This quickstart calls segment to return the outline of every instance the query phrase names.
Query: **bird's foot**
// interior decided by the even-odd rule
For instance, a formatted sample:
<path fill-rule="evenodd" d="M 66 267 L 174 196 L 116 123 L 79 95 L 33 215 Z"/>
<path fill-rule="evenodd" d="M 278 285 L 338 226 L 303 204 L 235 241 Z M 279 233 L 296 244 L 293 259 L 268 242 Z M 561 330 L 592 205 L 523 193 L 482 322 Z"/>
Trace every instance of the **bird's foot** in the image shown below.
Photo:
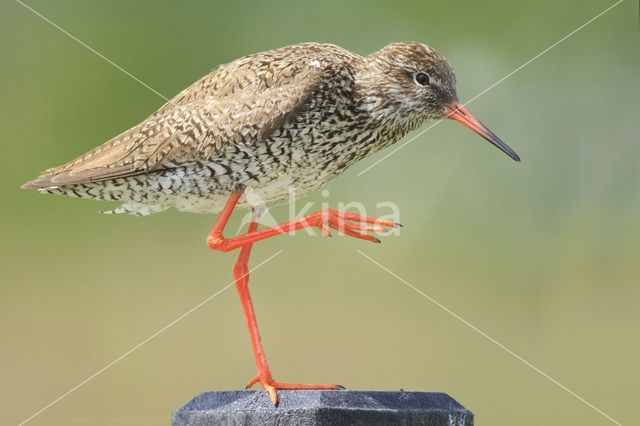
<path fill-rule="evenodd" d="M 328 228 L 334 229 L 346 235 L 378 243 L 382 242 L 377 238 L 363 232 L 387 232 L 386 227 L 390 228 L 403 227 L 400 223 L 391 220 L 374 218 L 361 215 L 354 213 L 346 212 L 330 209 L 326 209 L 309 215 L 304 218 L 307 222 L 313 226 L 317 226 L 324 235 L 332 236 Z"/>
<path fill-rule="evenodd" d="M 342 386 L 333 384 L 308 384 L 288 383 L 276 382 L 270 374 L 263 377 L 257 376 L 250 381 L 246 387 L 247 390 L 255 384 L 259 382 L 266 391 L 267 391 L 274 406 L 278 407 L 278 400 L 277 391 L 278 389 L 285 390 L 336 390 L 346 389 Z"/>

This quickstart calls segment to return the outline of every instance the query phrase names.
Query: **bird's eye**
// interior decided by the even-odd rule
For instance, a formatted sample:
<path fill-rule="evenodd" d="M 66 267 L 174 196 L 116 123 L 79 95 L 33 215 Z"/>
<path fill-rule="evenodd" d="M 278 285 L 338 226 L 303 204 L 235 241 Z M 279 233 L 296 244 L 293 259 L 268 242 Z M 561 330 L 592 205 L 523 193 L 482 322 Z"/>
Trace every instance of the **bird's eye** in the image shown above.
<path fill-rule="evenodd" d="M 419 73 L 415 74 L 414 78 L 417 83 L 423 86 L 427 86 L 429 84 L 430 80 L 428 75 L 424 73 Z"/>

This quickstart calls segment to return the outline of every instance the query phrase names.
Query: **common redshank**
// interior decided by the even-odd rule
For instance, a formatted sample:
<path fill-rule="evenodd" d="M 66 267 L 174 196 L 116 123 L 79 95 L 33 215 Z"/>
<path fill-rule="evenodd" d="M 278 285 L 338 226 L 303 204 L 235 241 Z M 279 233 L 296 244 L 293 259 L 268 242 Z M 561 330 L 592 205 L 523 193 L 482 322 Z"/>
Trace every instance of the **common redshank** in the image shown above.
<path fill-rule="evenodd" d="M 426 121 L 449 117 L 466 125 L 518 162 L 518 155 L 463 107 L 457 97 L 454 71 L 445 57 L 429 46 L 414 41 L 391 44 L 365 57 L 331 44 L 305 43 L 250 55 L 220 66 L 178 94 L 144 121 L 67 164 L 45 171 L 41 176 L 24 184 L 22 188 L 36 188 L 45 193 L 106 200 L 121 200 L 124 204 L 109 212 L 145 215 L 174 207 L 181 211 L 207 213 L 221 212 L 206 241 L 210 248 L 221 251 L 240 249 L 233 274 L 247 321 L 257 366 L 257 374 L 246 387 L 259 382 L 268 392 L 273 403 L 277 405 L 277 389 L 338 389 L 332 384 L 281 383 L 273 379 L 264 353 L 248 288 L 248 260 L 253 242 L 306 227 L 316 227 L 327 236 L 332 228 L 350 236 L 374 242 L 380 241 L 371 234 L 400 224 L 357 214 L 327 209 L 272 227 L 258 229 L 257 216 L 268 207 L 288 201 L 292 192 L 298 198 L 317 190 L 356 162 L 394 143 Z M 251 208 L 252 217 L 245 234 L 232 238 L 223 237 L 224 228 L 235 207 Z"/>

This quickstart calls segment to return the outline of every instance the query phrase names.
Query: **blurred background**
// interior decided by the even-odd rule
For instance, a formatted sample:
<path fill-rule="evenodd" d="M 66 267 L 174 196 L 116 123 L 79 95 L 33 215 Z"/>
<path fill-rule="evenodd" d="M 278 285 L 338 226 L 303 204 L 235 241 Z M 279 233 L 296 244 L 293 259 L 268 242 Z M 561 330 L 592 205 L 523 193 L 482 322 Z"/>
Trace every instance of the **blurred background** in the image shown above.
<path fill-rule="evenodd" d="M 398 204 L 405 229 L 375 245 L 344 237 L 280 236 L 254 246 L 252 267 L 283 250 L 251 275 L 250 283 L 266 352 L 277 381 L 336 382 L 353 389 L 446 391 L 475 413 L 478 425 L 603 424 L 612 422 L 356 252 L 360 250 L 625 425 L 636 422 L 640 403 L 639 262 L 640 233 L 639 34 L 637 2 L 627 0 L 466 106 L 522 156 L 518 165 L 459 123 L 444 121 L 362 175 L 357 174 L 390 152 L 391 148 L 361 162 L 327 185 L 329 198 L 317 194 L 299 202 L 362 202 L 372 215 L 389 213 L 375 204 L 386 200 Z M 42 195 L 18 187 L 44 169 L 64 163 L 142 121 L 165 101 L 18 3 L 5 1 L 0 7 L 2 101 L 0 105 L 1 162 L 0 325 L 0 417 L 7 425 L 21 422 L 228 284 L 236 254 L 213 252 L 203 243 L 216 217 L 169 211 L 147 217 L 99 215 L 117 204 Z M 456 69 L 460 99 L 464 103 L 614 3 L 610 1 L 552 2 L 349 1 L 293 2 L 58 1 L 30 0 L 27 4 L 169 98 L 218 65 L 247 54 L 305 41 L 331 42 L 365 55 L 393 41 L 413 40 L 428 43 L 446 55 Z M 232 286 L 28 422 L 33 425 L 104 424 L 168 424 L 171 412 L 204 390 L 241 389 L 256 371 L 243 313 Z M 287 220 L 288 206 L 271 209 L 275 219 Z M 235 214 L 228 229 L 237 229 L 243 213 Z"/>

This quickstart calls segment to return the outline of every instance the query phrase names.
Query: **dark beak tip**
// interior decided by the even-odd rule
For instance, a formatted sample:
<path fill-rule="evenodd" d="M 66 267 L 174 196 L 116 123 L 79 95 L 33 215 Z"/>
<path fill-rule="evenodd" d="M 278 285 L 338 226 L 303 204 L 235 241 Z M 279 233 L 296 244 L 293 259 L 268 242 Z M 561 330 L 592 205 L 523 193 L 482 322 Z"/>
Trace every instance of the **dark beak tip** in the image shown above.
<path fill-rule="evenodd" d="M 520 157 L 505 143 L 469 112 L 457 101 L 453 103 L 445 105 L 445 115 L 449 118 L 453 119 L 465 125 L 488 141 L 512 159 L 517 162 L 521 161 Z"/>
<path fill-rule="evenodd" d="M 521 162 L 521 158 L 520 157 L 516 152 L 512 150 L 508 151 L 500 149 L 513 160 L 516 162 L 520 163 Z"/>
<path fill-rule="evenodd" d="M 516 162 L 520 163 L 521 162 L 521 158 L 520 157 L 515 151 L 510 151 L 512 152 L 505 152 L 508 156 Z"/>

